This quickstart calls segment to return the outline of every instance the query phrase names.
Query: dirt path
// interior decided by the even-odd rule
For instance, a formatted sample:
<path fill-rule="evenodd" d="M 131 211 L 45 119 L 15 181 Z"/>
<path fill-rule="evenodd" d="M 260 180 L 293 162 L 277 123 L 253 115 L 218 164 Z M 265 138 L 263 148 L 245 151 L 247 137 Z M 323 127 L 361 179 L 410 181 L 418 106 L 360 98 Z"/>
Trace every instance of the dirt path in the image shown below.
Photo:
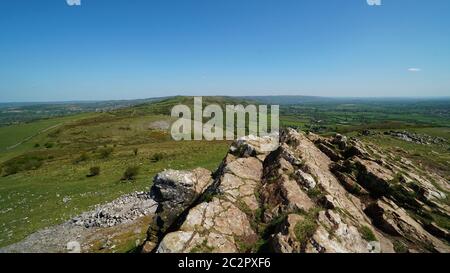
<path fill-rule="evenodd" d="M 57 124 L 39 131 L 35 134 L 26 138 L 19 142 L 11 146 L 5 148 L 6 150 L 10 150 L 15 148 L 26 142 L 39 135 L 53 129 L 62 125 L 64 123 L 61 123 Z"/>

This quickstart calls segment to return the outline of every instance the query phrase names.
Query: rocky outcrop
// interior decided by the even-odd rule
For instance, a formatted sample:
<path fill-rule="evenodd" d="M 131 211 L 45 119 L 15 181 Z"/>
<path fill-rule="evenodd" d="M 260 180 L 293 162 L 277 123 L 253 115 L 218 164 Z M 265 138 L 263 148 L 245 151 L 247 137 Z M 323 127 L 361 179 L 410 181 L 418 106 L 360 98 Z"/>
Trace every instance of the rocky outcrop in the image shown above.
<path fill-rule="evenodd" d="M 215 174 L 216 178 L 199 204 L 190 209 L 177 231 L 166 234 L 162 239 L 156 251 L 161 253 L 174 252 L 237 252 L 244 251 L 246 245 L 252 245 L 256 243 L 258 237 L 251 225 L 250 215 L 256 212 L 260 207 L 258 197 L 258 190 L 261 181 L 263 165 L 261 159 L 266 155 L 254 144 L 250 144 L 256 140 L 251 138 L 250 143 L 240 140 L 231 147 L 229 153 Z"/>
<path fill-rule="evenodd" d="M 185 220 L 179 230 L 166 235 L 158 246 L 157 252 L 162 253 L 185 252 L 225 252 L 223 253 L 238 252 L 241 250 L 242 244 L 246 244 L 250 245 L 255 244 L 257 237 L 251 226 L 246 214 L 240 210 L 237 206 L 230 202 L 215 197 L 212 201 L 202 203 L 191 209 Z"/>
<path fill-rule="evenodd" d="M 419 144 L 425 145 L 436 144 L 444 145 L 447 144 L 447 140 L 441 137 L 435 137 L 423 134 L 419 134 L 406 131 L 391 131 L 393 130 L 383 133 L 387 135 L 409 142 L 413 142 Z"/>
<path fill-rule="evenodd" d="M 279 134 L 279 141 L 272 141 L 268 138 L 246 137 L 234 142 L 218 169 L 211 175 L 205 172 L 200 176 L 191 175 L 196 171 L 178 173 L 174 171 L 164 172 L 156 177 L 152 192 L 155 200 L 159 202 L 157 214 L 159 236 L 149 236 L 146 250 L 161 253 L 186 252 L 224 252 L 333 253 L 370 253 L 402 251 L 406 248 L 409 252 L 448 252 L 450 248 L 447 242 L 448 230 L 423 216 L 437 213 L 442 217 L 449 217 L 449 208 L 443 201 L 447 198 L 445 179 L 434 176 L 433 183 L 410 166 L 404 174 L 406 160 L 400 165 L 376 150 L 354 138 L 348 138 L 342 135 L 328 138 L 287 129 Z M 266 149 L 272 143 L 279 143 L 271 149 Z"/>
<path fill-rule="evenodd" d="M 205 169 L 199 168 L 192 171 L 188 171 L 166 170 L 158 174 L 154 179 L 150 192 L 151 197 L 158 203 L 154 224 L 149 227 L 149 237 L 155 240 L 162 234 L 177 220 L 180 215 L 196 201 L 212 182 L 211 172 Z"/>

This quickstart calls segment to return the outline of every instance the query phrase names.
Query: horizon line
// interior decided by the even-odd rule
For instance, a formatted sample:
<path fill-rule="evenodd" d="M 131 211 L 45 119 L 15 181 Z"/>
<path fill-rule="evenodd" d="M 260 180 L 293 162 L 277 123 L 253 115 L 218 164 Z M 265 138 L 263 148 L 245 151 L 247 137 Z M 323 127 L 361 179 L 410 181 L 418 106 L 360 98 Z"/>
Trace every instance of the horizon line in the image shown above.
<path fill-rule="evenodd" d="M 165 99 L 177 97 L 219 97 L 242 98 L 251 98 L 258 97 L 262 98 L 267 97 L 267 98 L 284 97 L 297 97 L 312 98 L 335 99 L 418 99 L 422 100 L 433 99 L 450 99 L 450 95 L 448 96 L 366 96 L 324 96 L 302 95 L 246 95 L 242 96 L 230 95 L 173 95 L 171 96 L 159 96 L 155 97 L 135 98 L 109 99 L 79 99 L 57 100 L 35 100 L 25 101 L 18 100 L 4 101 L 0 101 L 0 104 L 21 104 L 19 103 L 34 104 L 43 103 L 48 104 L 55 103 L 53 104 L 74 103 L 87 103 L 110 102 L 129 102 L 142 100 L 161 99 Z"/>

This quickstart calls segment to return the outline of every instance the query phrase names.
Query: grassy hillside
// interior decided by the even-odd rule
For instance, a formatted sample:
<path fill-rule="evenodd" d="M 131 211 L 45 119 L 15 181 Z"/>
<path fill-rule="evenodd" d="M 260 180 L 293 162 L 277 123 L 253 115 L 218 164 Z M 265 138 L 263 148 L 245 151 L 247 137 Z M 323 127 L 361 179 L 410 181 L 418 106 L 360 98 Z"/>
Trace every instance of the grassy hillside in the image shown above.
<path fill-rule="evenodd" d="M 137 190 L 149 190 L 153 176 L 165 168 L 186 169 L 201 167 L 212 169 L 216 168 L 228 149 L 229 143 L 224 141 L 210 142 L 199 141 L 193 142 L 173 142 L 166 128 L 170 125 L 170 116 L 158 114 L 167 113 L 173 105 L 183 102 L 189 103 L 189 99 L 176 98 L 152 104 L 142 104 L 137 106 L 105 113 L 95 113 L 85 116 L 71 116 L 0 128 L 3 135 L 8 136 L 2 142 L 3 147 L 14 144 L 15 139 L 19 140 L 32 136 L 27 141 L 9 150 L 1 150 L 0 155 L 2 162 L 2 175 L 0 179 L 0 235 L 0 247 L 22 239 L 27 235 L 41 228 L 62 222 L 96 204 L 112 200 L 125 193 Z M 132 180 L 122 180 L 126 170 L 136 166 L 138 170 Z M 100 174 L 90 177 L 92 167 L 98 167 Z M 217 102 L 227 103 L 227 99 L 221 98 Z"/>
<path fill-rule="evenodd" d="M 45 119 L 29 123 L 25 123 L 4 127 L 0 127 L 0 163 L 23 152 L 31 149 L 38 141 L 43 142 L 47 138 L 46 134 L 59 127 L 69 122 L 90 117 L 97 114 L 88 113 L 86 114 L 82 114 L 55 118 Z"/>

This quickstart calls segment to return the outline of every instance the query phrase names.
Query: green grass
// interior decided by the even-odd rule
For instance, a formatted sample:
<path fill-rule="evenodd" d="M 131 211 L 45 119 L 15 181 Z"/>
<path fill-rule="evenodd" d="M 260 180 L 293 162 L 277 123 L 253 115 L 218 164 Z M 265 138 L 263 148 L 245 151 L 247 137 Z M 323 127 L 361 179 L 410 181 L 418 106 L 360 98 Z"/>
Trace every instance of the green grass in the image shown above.
<path fill-rule="evenodd" d="M 365 226 L 361 226 L 359 230 L 362 237 L 364 239 L 369 242 L 376 241 L 377 241 L 377 239 L 374 234 L 372 230 L 369 227 Z"/>
<path fill-rule="evenodd" d="M 9 137 L 2 140 L 2 145 L 7 146 L 14 142 L 14 138 L 19 139 L 30 136 L 34 137 L 13 149 L 0 152 L 1 168 L 8 167 L 8 162 L 14 162 L 15 171 L 8 176 L 0 177 L 0 246 L 4 246 L 20 240 L 38 229 L 61 223 L 82 212 L 88 210 L 94 205 L 110 201 L 126 193 L 138 190 L 148 190 L 152 183 L 152 178 L 159 172 L 167 168 L 182 169 L 191 169 L 199 167 L 215 170 L 227 152 L 229 143 L 224 141 L 208 142 L 204 141 L 176 142 L 172 140 L 167 132 L 152 128 L 151 124 L 156 121 L 171 121 L 167 116 L 155 115 L 136 115 L 124 112 L 97 114 L 87 114 L 40 121 L 33 123 L 0 128 L 0 132 Z M 121 180 L 129 165 L 139 167 L 139 173 L 133 172 L 133 179 Z M 90 175 L 92 166 L 100 168 L 100 173 L 94 176 Z M 58 127 L 37 135 L 36 133 L 57 124 Z M 51 147 L 46 148 L 46 143 L 54 143 Z"/>
<path fill-rule="evenodd" d="M 56 118 L 46 119 L 29 123 L 8 126 L 6 127 L 0 127 L 0 162 L 2 162 L 20 154 L 33 148 L 36 143 L 45 144 L 44 140 L 47 139 L 47 134 L 53 130 L 44 131 L 50 128 L 55 128 L 53 131 L 58 128 L 58 127 L 76 120 L 88 117 L 96 114 L 89 113 L 87 114 L 81 114 L 73 116 L 69 116 Z M 22 142 L 23 141 L 25 142 L 12 148 L 12 146 Z"/>
<path fill-rule="evenodd" d="M 398 240 L 394 240 L 393 243 L 394 251 L 397 253 L 407 253 L 408 251 L 408 249 L 406 245 L 402 242 Z"/>
<path fill-rule="evenodd" d="M 311 209 L 308 213 L 304 214 L 304 219 L 296 224 L 294 230 L 296 237 L 296 238 L 300 243 L 303 246 L 305 246 L 307 242 L 314 234 L 318 227 L 318 224 L 316 219 L 319 211 L 316 209 Z"/>
<path fill-rule="evenodd" d="M 202 142 L 168 142 L 142 145 L 138 156 L 122 154 L 123 150 L 119 150 L 110 158 L 105 160 L 95 159 L 75 164 L 68 160 L 59 160 L 47 163 L 37 170 L 28 171 L 5 177 L 0 178 L 0 222 L 2 223 L 0 237 L 0 245 L 3 246 L 21 239 L 32 232 L 44 227 L 60 223 L 86 210 L 96 204 L 112 200 L 123 194 L 137 190 L 148 190 L 151 185 L 153 176 L 165 168 L 184 169 L 191 169 L 197 167 L 204 167 L 212 170 L 216 168 L 226 153 L 228 146 L 227 142 L 214 142 L 210 143 Z M 135 165 L 140 167 L 140 171 L 134 181 L 121 181 L 121 177 L 129 165 Z M 165 150 L 171 156 L 153 164 L 149 158 L 152 152 Z M 100 175 L 91 178 L 86 177 L 90 172 L 91 166 L 99 166 L 102 170 Z M 71 201 L 67 203 L 62 202 L 64 197 L 70 197 Z"/>
<path fill-rule="evenodd" d="M 405 141 L 388 136 L 380 134 L 375 136 L 359 137 L 363 140 L 374 145 L 382 150 L 386 151 L 387 153 L 392 152 L 396 153 L 397 158 L 400 156 L 410 159 L 419 166 L 422 165 L 429 169 L 432 169 L 444 177 L 450 178 L 450 154 L 448 145 L 423 145 Z M 437 128 L 418 128 L 408 129 L 408 131 L 413 131 L 435 136 L 441 136 L 446 138 L 450 142 L 450 128 L 439 127 Z"/>

